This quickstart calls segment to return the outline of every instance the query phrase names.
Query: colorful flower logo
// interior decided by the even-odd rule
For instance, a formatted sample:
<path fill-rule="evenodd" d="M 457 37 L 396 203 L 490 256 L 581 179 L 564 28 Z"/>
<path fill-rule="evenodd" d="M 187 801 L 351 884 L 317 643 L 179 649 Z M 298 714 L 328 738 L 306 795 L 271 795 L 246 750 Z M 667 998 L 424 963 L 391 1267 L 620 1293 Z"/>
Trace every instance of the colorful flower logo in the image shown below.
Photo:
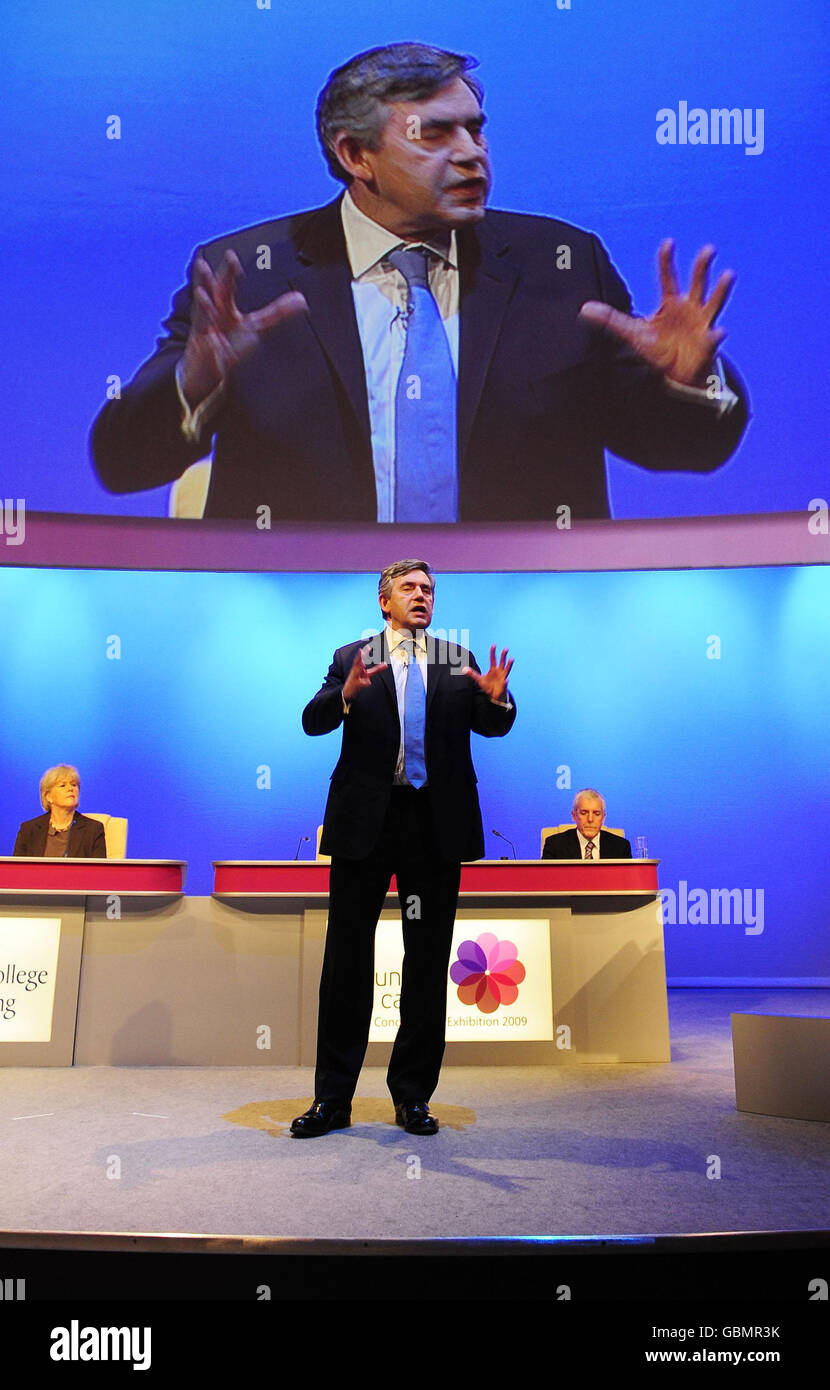
<path fill-rule="evenodd" d="M 450 977 L 458 987 L 458 998 L 464 1005 L 475 1005 L 483 1013 L 493 1013 L 502 1005 L 511 1006 L 518 998 L 518 985 L 525 979 L 526 969 L 518 959 L 516 945 L 509 941 L 500 941 L 493 933 L 483 933 L 475 941 L 467 940 L 458 947 L 456 960 L 450 970 Z"/>

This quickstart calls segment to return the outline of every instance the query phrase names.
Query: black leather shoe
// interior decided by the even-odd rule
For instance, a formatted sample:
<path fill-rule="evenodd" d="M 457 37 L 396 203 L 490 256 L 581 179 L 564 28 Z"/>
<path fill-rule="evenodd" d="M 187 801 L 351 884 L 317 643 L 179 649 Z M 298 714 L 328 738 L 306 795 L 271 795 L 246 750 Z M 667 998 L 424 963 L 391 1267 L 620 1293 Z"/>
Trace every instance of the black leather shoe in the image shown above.
<path fill-rule="evenodd" d="M 351 1107 L 349 1103 L 335 1102 L 315 1099 L 311 1107 L 303 1114 L 292 1121 L 289 1132 L 296 1137 L 317 1137 L 325 1134 L 334 1129 L 350 1127 L 351 1119 Z"/>
<path fill-rule="evenodd" d="M 403 1102 L 395 1106 L 395 1115 L 396 1123 L 404 1128 L 408 1133 L 416 1135 L 433 1135 L 438 1132 L 439 1122 L 429 1111 L 427 1103 Z"/>

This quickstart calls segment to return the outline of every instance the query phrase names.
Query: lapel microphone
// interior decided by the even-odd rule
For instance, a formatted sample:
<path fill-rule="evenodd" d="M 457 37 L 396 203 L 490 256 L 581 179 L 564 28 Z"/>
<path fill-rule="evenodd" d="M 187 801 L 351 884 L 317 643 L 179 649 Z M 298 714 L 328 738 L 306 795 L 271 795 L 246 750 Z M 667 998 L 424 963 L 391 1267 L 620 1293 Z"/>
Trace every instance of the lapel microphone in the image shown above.
<path fill-rule="evenodd" d="M 79 814 L 77 811 L 73 814 L 73 818 L 68 828 L 67 840 L 63 858 L 69 857 L 69 848 L 72 830 Z"/>

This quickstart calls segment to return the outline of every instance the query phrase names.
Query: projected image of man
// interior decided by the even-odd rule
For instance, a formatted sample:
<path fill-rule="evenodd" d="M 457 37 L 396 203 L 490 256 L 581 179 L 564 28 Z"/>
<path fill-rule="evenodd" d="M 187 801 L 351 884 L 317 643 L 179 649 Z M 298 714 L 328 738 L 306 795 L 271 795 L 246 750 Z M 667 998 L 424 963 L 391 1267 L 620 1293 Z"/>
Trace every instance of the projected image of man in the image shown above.
<path fill-rule="evenodd" d="M 126 492 L 172 482 L 197 460 L 213 455 L 205 516 L 256 519 L 265 507 L 271 520 L 463 522 L 607 517 L 606 449 L 653 471 L 710 472 L 731 457 L 748 420 L 745 393 L 735 371 L 717 352 L 724 332 L 715 324 L 732 288 L 730 272 L 708 287 L 714 247 L 699 252 L 687 291 L 678 280 L 670 241 L 658 251 L 661 304 L 649 319 L 635 318 L 627 289 L 596 236 L 559 219 L 486 209 L 492 179 L 481 88 L 473 58 L 407 42 L 365 52 L 333 72 L 319 98 L 316 127 L 328 168 L 346 189 L 329 205 L 233 232 L 198 248 L 154 354 L 95 420 L 90 443 L 97 476 L 110 491 Z"/>

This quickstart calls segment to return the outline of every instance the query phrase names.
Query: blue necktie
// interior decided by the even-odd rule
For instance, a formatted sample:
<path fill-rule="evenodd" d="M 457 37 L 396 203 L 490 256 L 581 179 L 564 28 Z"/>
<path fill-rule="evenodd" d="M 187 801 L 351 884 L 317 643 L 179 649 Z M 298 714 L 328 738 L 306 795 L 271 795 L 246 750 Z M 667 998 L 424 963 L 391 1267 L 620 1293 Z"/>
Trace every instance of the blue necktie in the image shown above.
<path fill-rule="evenodd" d="M 439 309 L 428 285 L 428 251 L 421 249 L 397 249 L 386 258 L 406 278 L 408 290 L 405 350 L 397 385 L 395 409 L 395 520 L 403 522 L 457 522 L 456 380 L 450 350 Z"/>
<path fill-rule="evenodd" d="M 424 753 L 426 694 L 423 678 L 414 650 L 414 639 L 410 638 L 401 643 L 409 655 L 404 703 L 404 769 L 407 780 L 413 787 L 420 788 L 426 781 L 426 771 Z"/>

